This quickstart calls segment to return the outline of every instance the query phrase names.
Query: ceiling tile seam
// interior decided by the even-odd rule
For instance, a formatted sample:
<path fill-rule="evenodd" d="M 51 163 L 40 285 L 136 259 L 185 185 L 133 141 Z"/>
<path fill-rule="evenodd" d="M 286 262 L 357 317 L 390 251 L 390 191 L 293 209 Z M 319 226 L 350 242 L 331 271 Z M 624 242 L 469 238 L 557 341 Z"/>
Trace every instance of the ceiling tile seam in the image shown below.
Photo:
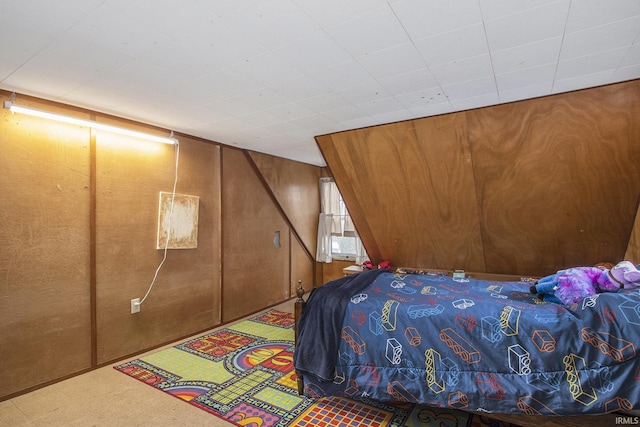
<path fill-rule="evenodd" d="M 558 55 L 556 61 L 556 66 L 554 72 L 553 79 L 552 77 L 551 93 L 555 93 L 556 85 L 556 79 L 558 71 L 560 64 L 560 60 L 564 44 L 567 26 L 571 12 L 571 9 L 573 4 L 573 0 L 569 0 L 569 7 L 568 7 L 565 19 L 564 27 L 560 44 L 560 47 L 558 51 Z"/>
<path fill-rule="evenodd" d="M 10 72 L 0 80 L 0 84 L 2 84 L 8 79 L 12 77 L 15 73 L 19 71 L 36 57 L 69 32 L 77 25 L 96 10 L 104 6 L 107 0 L 103 0 L 102 2 L 90 11 L 80 18 L 72 25 L 66 28 L 60 33 L 55 37 L 51 39 L 48 43 L 32 55 L 25 61 Z"/>
<path fill-rule="evenodd" d="M 632 44 L 628 46 L 627 52 L 625 54 L 621 59 L 616 68 L 614 73 L 612 74 L 611 79 L 612 80 L 616 73 L 618 71 L 627 67 L 628 66 L 626 66 L 621 65 L 625 63 L 627 59 L 630 55 L 633 49 L 636 45 L 640 44 L 640 30 L 639 30 Z"/>
<path fill-rule="evenodd" d="M 502 102 L 500 91 L 498 89 L 498 85 L 497 78 L 494 65 L 494 60 L 492 52 L 490 48 L 487 33 L 486 25 L 482 8 L 481 0 L 478 0 L 478 5 L 481 17 L 485 39 L 486 44 L 489 55 L 489 59 L 490 61 L 493 78 L 496 94 L 498 98 L 498 102 Z"/>
<path fill-rule="evenodd" d="M 455 108 L 454 107 L 444 89 L 441 83 L 438 79 L 434 74 L 428 62 L 424 56 L 420 51 L 416 45 L 414 40 L 408 32 L 401 20 L 398 16 L 396 11 L 391 4 L 387 3 L 388 6 L 404 32 L 411 43 L 413 47 L 416 51 L 425 65 L 426 70 L 427 69 L 434 80 L 436 82 L 437 86 L 447 99 L 447 102 L 451 108 Z M 397 100 L 400 104 L 404 105 L 394 94 L 393 98 Z M 420 88 L 420 89 L 410 93 L 418 92 L 424 90 L 424 88 Z"/>

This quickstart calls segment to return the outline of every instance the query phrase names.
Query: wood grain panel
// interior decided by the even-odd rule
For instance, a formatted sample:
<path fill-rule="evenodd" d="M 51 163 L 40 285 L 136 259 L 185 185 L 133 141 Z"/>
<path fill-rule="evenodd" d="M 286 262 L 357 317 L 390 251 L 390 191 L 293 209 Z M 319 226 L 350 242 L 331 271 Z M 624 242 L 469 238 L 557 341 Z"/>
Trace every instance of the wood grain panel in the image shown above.
<path fill-rule="evenodd" d="M 467 112 L 468 131 L 479 200 L 484 250 L 487 268 L 494 272 L 520 272 L 524 274 L 541 274 L 570 266 L 591 265 L 597 262 L 621 260 L 624 255 L 640 193 L 640 146 L 637 129 L 640 124 L 638 84 L 610 86 Z"/>
<path fill-rule="evenodd" d="M 635 218 L 633 229 L 629 240 L 624 259 L 632 261 L 635 264 L 640 264 L 640 208 L 639 208 Z"/>
<path fill-rule="evenodd" d="M 142 305 L 140 314 L 130 315 L 130 299 L 143 298 L 163 257 L 163 251 L 156 248 L 159 191 L 172 192 L 175 167 L 175 148 L 164 144 L 147 144 L 136 141 L 124 146 L 122 138 L 115 139 L 108 135 L 99 135 L 97 142 L 96 186 L 97 190 L 97 242 L 96 249 L 98 356 L 99 363 L 110 361 L 180 338 L 214 326 L 220 322 L 220 274 L 221 270 L 219 221 L 220 201 L 219 191 L 220 183 L 220 148 L 215 145 L 184 137 L 180 137 L 179 178 L 176 192 L 200 197 L 198 240 L 198 249 L 170 250 L 149 295 Z"/>
<path fill-rule="evenodd" d="M 343 269 L 350 266 L 354 265 L 354 263 L 350 261 L 333 260 L 331 263 L 319 263 L 317 268 L 321 269 L 322 273 L 322 284 L 326 283 L 344 276 Z"/>
<path fill-rule="evenodd" d="M 318 213 L 320 209 L 319 180 L 321 171 L 319 167 L 264 154 L 251 152 L 251 157 L 255 163 L 301 240 L 303 245 L 314 259 L 317 243 Z"/>
<path fill-rule="evenodd" d="M 290 281 L 289 228 L 244 153 L 238 150 L 222 148 L 222 181 L 223 267 L 223 322 L 234 320 L 263 308 L 283 301 L 289 297 Z M 274 246 L 274 234 L 276 230 L 280 232 L 280 249 Z"/>
<path fill-rule="evenodd" d="M 296 296 L 296 290 L 298 285 L 298 281 L 301 280 L 304 289 L 308 292 L 314 287 L 315 281 L 314 271 L 315 261 L 309 258 L 306 252 L 299 241 L 292 234 L 290 237 L 291 259 L 290 290 L 289 297 L 293 297 Z"/>
<path fill-rule="evenodd" d="M 419 266 L 441 269 L 463 268 L 467 270 L 484 271 L 473 173 L 465 134 L 466 124 L 464 113 L 435 117 L 317 137 L 317 142 L 334 177 L 369 255 L 375 263 L 389 259 L 394 265 Z"/>
<path fill-rule="evenodd" d="M 316 140 L 343 196 L 368 253 L 375 263 L 388 258 L 394 265 L 441 269 L 461 268 L 471 271 L 512 274 L 545 275 L 562 268 L 623 259 L 628 246 L 640 196 L 640 80 L 504 105 L 321 136 Z"/>
<path fill-rule="evenodd" d="M 30 387 L 64 377 L 70 373 L 89 368 L 91 363 L 91 341 L 89 269 L 89 131 L 85 128 L 55 123 L 2 110 L 0 114 L 0 144 L 2 151 L 0 158 L 0 275 L 0 379 L 0 398 Z M 55 105 L 43 102 L 33 103 L 25 97 L 20 102 L 39 108 L 57 109 Z M 1 93 L 0 102 L 8 99 L 7 93 Z"/>

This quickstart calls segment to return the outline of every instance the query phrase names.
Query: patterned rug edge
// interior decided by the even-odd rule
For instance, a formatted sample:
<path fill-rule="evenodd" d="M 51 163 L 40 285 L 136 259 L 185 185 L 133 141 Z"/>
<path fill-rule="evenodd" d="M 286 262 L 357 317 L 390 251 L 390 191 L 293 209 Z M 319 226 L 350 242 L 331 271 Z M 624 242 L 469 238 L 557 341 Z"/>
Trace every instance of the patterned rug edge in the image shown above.
<path fill-rule="evenodd" d="M 225 358 L 238 358 L 243 352 L 247 352 L 257 344 L 257 349 L 272 343 L 278 344 L 287 341 L 291 351 L 287 352 L 282 350 L 286 358 L 291 358 L 291 365 L 287 367 L 292 370 L 293 340 L 293 319 L 291 313 L 271 309 L 231 324 L 220 327 L 156 351 L 113 366 L 118 371 L 141 382 L 208 413 L 224 421 L 239 427 L 245 426 L 251 417 L 265 416 L 266 412 L 261 410 L 260 406 L 254 407 L 250 405 L 259 399 L 254 398 L 257 394 L 254 390 L 245 407 L 244 396 L 238 395 L 230 407 L 237 410 L 232 414 L 230 409 L 224 412 L 202 403 L 199 399 L 212 392 L 212 388 L 190 398 L 185 390 L 190 388 L 203 390 L 212 385 L 204 381 L 189 381 L 169 371 L 170 365 L 167 369 L 145 362 L 144 358 L 152 358 L 162 352 L 173 349 L 187 349 L 201 357 L 206 356 L 209 362 L 225 363 L 224 368 L 230 371 L 233 379 L 245 372 L 237 372 L 238 367 Z M 375 421 L 374 425 L 385 426 L 425 426 L 420 420 L 416 404 L 405 407 L 383 403 L 348 399 L 332 398 L 317 400 L 298 395 L 296 390 L 295 395 L 301 402 L 293 413 L 281 416 L 288 411 L 282 407 L 268 420 L 264 420 L 263 426 L 284 427 L 315 425 L 321 415 L 327 420 L 324 425 L 333 425 L 334 417 L 341 419 L 354 408 L 358 408 L 357 416 L 371 416 Z M 258 335 L 253 335 L 242 330 L 251 329 L 247 322 L 253 322 L 271 327 L 289 329 L 291 340 L 280 340 Z M 220 341 L 222 347 L 239 345 L 224 353 L 222 349 L 208 348 L 209 353 L 203 353 L 201 348 L 188 346 L 216 335 L 220 336 L 231 331 L 239 343 Z M 267 382 L 270 386 L 280 380 L 290 380 L 291 371 L 287 372 L 280 368 L 277 373 L 270 367 L 265 368 L 256 364 L 253 368 L 272 375 Z M 483 426 L 474 415 L 463 410 L 459 416 L 453 414 L 459 427 Z M 293 385 L 280 385 L 280 389 L 288 388 L 295 390 Z M 433 413 L 440 413 L 439 408 L 426 408 Z M 236 415 L 249 418 L 240 418 L 236 421 L 232 419 Z M 277 407 L 277 403 L 260 401 Z M 223 383 L 215 385 L 220 389 L 224 389 Z M 275 323 L 269 323 L 269 317 L 273 318 Z M 215 405 L 226 407 L 215 401 Z M 256 410 L 254 414 L 250 412 L 252 408 Z M 214 349 L 223 354 L 219 356 Z M 242 336 L 249 337 L 243 340 Z"/>

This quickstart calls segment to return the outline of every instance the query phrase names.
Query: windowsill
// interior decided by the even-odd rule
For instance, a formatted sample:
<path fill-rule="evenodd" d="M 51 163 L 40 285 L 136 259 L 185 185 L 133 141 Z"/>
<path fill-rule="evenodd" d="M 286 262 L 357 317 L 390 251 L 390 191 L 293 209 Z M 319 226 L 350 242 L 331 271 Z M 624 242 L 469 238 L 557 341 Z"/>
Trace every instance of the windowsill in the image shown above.
<path fill-rule="evenodd" d="M 336 255 L 332 254 L 332 259 L 334 260 L 343 261 L 347 261 L 354 262 L 355 264 L 356 256 L 354 255 Z"/>

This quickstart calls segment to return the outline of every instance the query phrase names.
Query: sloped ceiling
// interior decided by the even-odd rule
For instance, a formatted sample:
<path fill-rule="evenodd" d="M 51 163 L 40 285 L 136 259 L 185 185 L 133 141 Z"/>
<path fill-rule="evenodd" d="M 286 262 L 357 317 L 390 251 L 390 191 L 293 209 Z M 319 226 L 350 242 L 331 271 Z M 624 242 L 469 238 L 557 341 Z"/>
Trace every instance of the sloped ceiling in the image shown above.
<path fill-rule="evenodd" d="M 179 1 L 124 0 L 25 0 L 0 2 L 0 89 L 83 107 L 234 146 L 317 165 L 325 165 L 313 136 L 586 88 L 640 77 L 640 3 L 636 0 L 599 1 L 593 0 L 348 0 L 183 0 Z"/>
<path fill-rule="evenodd" d="M 369 256 L 376 263 L 387 260 L 395 266 L 543 276 L 563 268 L 621 261 L 625 257 L 639 263 L 631 241 L 640 195 L 640 80 L 502 105 L 321 136 L 317 139 Z"/>

